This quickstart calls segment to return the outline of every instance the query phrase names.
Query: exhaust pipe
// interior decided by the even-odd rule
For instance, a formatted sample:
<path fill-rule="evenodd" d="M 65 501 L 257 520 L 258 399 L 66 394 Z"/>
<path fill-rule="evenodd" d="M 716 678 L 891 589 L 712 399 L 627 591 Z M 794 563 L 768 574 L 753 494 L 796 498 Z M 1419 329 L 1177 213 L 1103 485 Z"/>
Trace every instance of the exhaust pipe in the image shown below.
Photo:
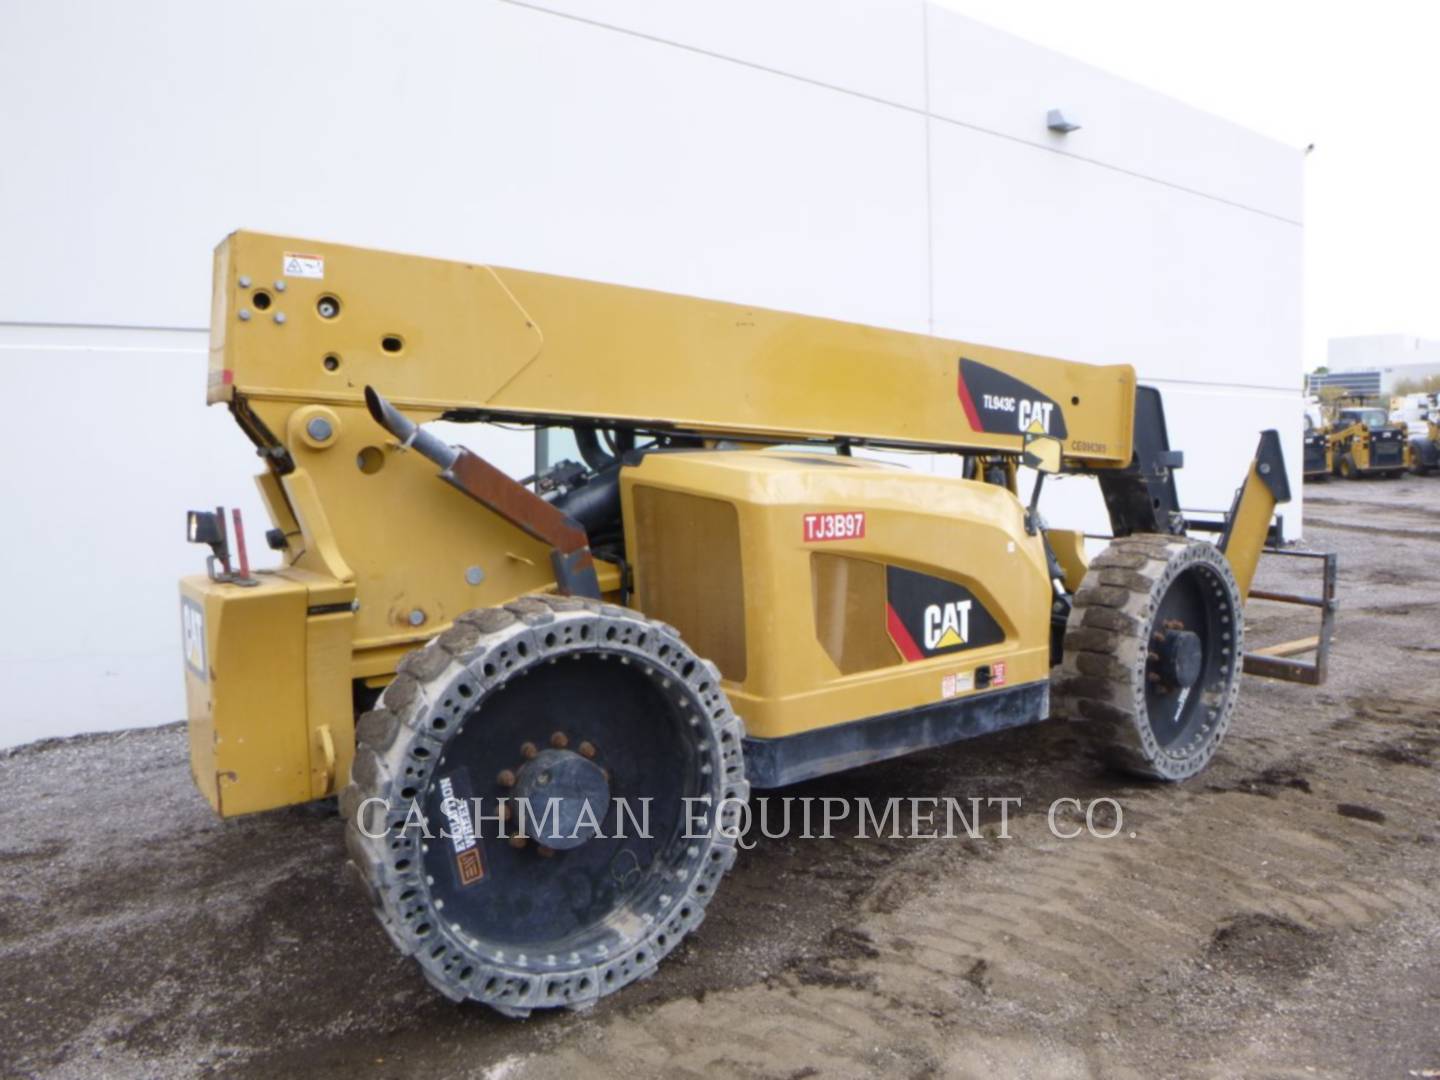
<path fill-rule="evenodd" d="M 397 409 L 371 387 L 367 385 L 364 391 L 366 406 L 374 421 L 401 442 L 402 446 L 414 449 L 445 471 L 449 471 L 462 454 L 460 449 L 425 431 Z"/>

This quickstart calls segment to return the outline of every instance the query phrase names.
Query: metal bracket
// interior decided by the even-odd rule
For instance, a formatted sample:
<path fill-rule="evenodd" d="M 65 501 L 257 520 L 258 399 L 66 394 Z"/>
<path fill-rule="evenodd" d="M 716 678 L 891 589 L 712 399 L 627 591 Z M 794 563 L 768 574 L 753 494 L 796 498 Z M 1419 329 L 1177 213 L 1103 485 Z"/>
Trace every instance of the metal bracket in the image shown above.
<path fill-rule="evenodd" d="M 1185 523 L 1180 511 L 1174 471 L 1183 465 L 1183 452 L 1172 450 L 1169 443 L 1162 397 L 1154 387 L 1140 386 L 1136 388 L 1134 408 L 1133 457 L 1126 468 L 1096 471 L 1115 537 L 1138 533 L 1166 533 L 1184 535 Z"/>
<path fill-rule="evenodd" d="M 1333 553 L 1300 552 L 1266 548 L 1261 554 L 1322 560 L 1323 565 L 1322 594 L 1318 597 L 1273 592 L 1251 588 L 1248 599 L 1298 605 L 1320 609 L 1321 623 L 1318 635 L 1264 647 L 1243 655 L 1244 673 L 1314 686 L 1323 685 L 1328 675 L 1328 656 L 1333 636 L 1338 603 L 1336 596 L 1338 557 Z M 1293 657 L 1314 652 L 1314 661 L 1297 660 Z"/>

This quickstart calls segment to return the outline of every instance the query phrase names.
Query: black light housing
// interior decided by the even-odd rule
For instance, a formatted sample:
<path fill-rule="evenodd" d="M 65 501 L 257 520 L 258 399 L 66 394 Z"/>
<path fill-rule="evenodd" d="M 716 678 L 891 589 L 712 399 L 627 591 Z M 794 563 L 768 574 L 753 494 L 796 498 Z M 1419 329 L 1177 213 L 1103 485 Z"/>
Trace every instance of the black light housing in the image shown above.
<path fill-rule="evenodd" d="M 225 545 L 225 530 L 222 519 L 217 512 L 192 510 L 187 513 L 187 538 L 189 542 L 206 544 L 214 548 L 216 544 Z"/>
<path fill-rule="evenodd" d="M 230 557 L 224 507 L 212 511 L 188 511 L 187 516 L 187 538 L 189 542 L 208 545 L 212 553 L 206 560 L 208 570 L 213 580 L 226 580 L 231 576 Z"/>

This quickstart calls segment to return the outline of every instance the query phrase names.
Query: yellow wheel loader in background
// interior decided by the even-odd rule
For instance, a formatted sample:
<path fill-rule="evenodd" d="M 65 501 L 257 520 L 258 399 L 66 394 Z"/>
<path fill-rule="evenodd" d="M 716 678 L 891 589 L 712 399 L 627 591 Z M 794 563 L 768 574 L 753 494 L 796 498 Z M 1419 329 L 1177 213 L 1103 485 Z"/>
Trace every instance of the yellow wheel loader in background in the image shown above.
<path fill-rule="evenodd" d="M 353 871 L 394 942 L 441 992 L 521 1016 L 538 1007 L 582 1007 L 648 973 L 701 919 L 733 857 L 748 794 L 1062 714 L 1077 720 L 1124 769 L 1161 780 L 1182 781 L 1206 767 L 1231 722 L 1242 670 L 1313 683 L 1321 681 L 1334 609 L 1334 557 L 1325 557 L 1326 596 L 1307 602 L 1250 589 L 1276 505 L 1290 497 L 1278 437 L 1267 432 L 1214 544 L 1186 535 L 1160 397 L 1125 366 L 1093 366 L 888 330 L 540 274 L 237 232 L 216 251 L 208 401 L 224 404 L 257 448 L 278 568 L 252 571 L 222 512 L 191 512 L 190 538 L 211 546 L 208 571 L 181 582 L 191 757 L 196 784 L 226 817 L 339 794 Z M 584 459 L 519 482 L 423 425 L 438 420 L 571 428 Z M 1081 532 L 1049 527 L 1038 506 L 1045 475 L 1093 475 L 1109 508 L 1114 540 L 1088 565 Z M 1317 637 L 1246 654 L 1243 609 L 1247 596 L 1312 603 L 1323 612 Z M 867 446 L 958 455 L 964 479 L 929 475 L 853 456 Z M 1033 498 L 1017 496 L 1017 469 L 1037 471 Z"/>

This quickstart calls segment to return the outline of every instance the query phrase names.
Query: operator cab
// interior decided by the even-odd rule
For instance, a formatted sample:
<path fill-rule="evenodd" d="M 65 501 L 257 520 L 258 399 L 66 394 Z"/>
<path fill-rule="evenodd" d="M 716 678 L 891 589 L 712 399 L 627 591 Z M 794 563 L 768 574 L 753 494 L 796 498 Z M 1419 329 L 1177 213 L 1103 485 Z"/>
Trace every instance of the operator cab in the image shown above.
<path fill-rule="evenodd" d="M 1376 407 L 1348 408 L 1340 410 L 1340 418 L 1342 426 L 1360 422 L 1370 431 L 1384 430 L 1390 426 L 1388 415 L 1384 409 Z"/>

